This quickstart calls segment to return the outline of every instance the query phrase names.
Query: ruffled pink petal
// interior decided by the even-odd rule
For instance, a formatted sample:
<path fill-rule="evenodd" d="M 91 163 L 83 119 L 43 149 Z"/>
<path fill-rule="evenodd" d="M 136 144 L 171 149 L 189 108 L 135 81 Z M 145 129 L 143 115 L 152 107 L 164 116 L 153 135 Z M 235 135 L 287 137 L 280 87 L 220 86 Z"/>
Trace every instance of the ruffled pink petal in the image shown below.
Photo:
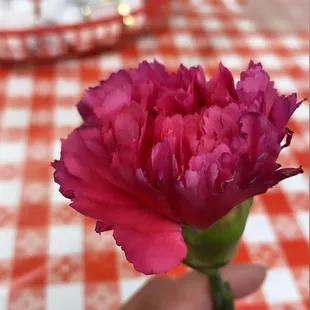
<path fill-rule="evenodd" d="M 157 190 L 150 187 L 148 183 L 144 183 L 139 179 L 131 180 L 126 180 L 120 170 L 111 168 L 110 163 L 110 158 L 100 143 L 100 134 L 96 128 L 78 128 L 71 133 L 67 140 L 63 140 L 62 151 L 61 170 L 55 170 L 55 178 L 60 173 L 67 178 L 61 180 L 61 189 L 71 193 L 75 192 L 75 198 L 78 195 L 86 195 L 96 197 L 97 194 L 109 204 L 123 201 L 126 204 L 130 205 L 130 200 L 137 201 L 137 199 L 145 206 L 166 216 L 173 218 L 172 210 L 164 200 L 162 194 Z"/>
<path fill-rule="evenodd" d="M 85 123 L 94 126 L 99 125 L 99 121 L 98 116 L 95 111 L 102 108 L 104 114 L 104 108 L 106 105 L 106 101 L 108 94 L 113 93 L 117 90 L 127 88 L 127 91 L 129 91 L 130 79 L 128 73 L 124 70 L 120 70 L 117 74 L 113 74 L 105 81 L 101 81 L 99 86 L 94 87 L 90 87 L 85 93 L 81 101 L 77 104 L 77 108 Z M 115 103 L 112 102 L 111 108 L 113 108 L 117 102 Z"/>
<path fill-rule="evenodd" d="M 195 227 L 202 229 L 207 228 L 226 214 L 237 205 L 246 200 L 252 197 L 266 192 L 270 188 L 274 186 L 283 180 L 303 172 L 301 168 L 292 168 L 280 169 L 261 176 L 253 182 L 241 188 L 237 183 L 237 177 L 227 181 L 223 186 L 224 190 L 218 194 L 207 195 L 203 206 L 198 204 L 199 200 L 192 198 L 196 196 L 187 196 L 188 192 L 180 192 L 183 198 L 179 202 L 181 207 L 184 212 L 184 218 L 186 218 L 186 223 Z M 245 170 L 247 164 L 243 162 L 244 165 L 239 165 Z M 243 172 L 236 170 L 235 173 L 237 175 Z"/>
<path fill-rule="evenodd" d="M 239 99 L 239 102 L 243 103 L 250 107 L 253 112 L 254 105 L 257 109 L 257 113 L 258 112 L 264 113 L 267 117 L 270 111 L 277 96 L 277 91 L 274 87 L 274 82 L 270 80 L 269 75 L 264 71 L 261 63 L 256 64 L 251 60 L 247 70 L 241 73 L 239 82 L 237 82 L 237 91 Z"/>
<path fill-rule="evenodd" d="M 68 171 L 65 166 L 63 161 L 59 160 L 56 160 L 51 164 L 54 169 L 55 169 L 54 176 L 55 182 L 56 182 L 61 185 L 59 191 L 60 189 L 60 193 L 65 197 L 71 199 L 74 197 L 74 193 L 73 189 L 64 185 L 67 179 L 72 177 L 68 172 Z"/>
<path fill-rule="evenodd" d="M 169 140 L 165 139 L 157 144 L 153 147 L 151 156 L 150 161 L 150 180 L 154 187 L 156 187 L 165 192 L 168 192 L 174 188 L 175 181 L 178 176 L 178 167 L 173 151 L 172 146 Z"/>
<path fill-rule="evenodd" d="M 167 117 L 162 119 L 161 120 L 159 116 L 156 120 L 158 121 L 155 124 L 155 131 L 157 126 L 159 127 L 159 131 L 154 133 L 156 134 L 156 142 L 160 141 L 165 140 L 169 141 L 170 145 L 171 145 L 173 154 L 175 155 L 176 159 L 180 164 L 181 158 L 183 139 L 183 117 L 179 114 L 177 114 L 172 117 Z"/>
<path fill-rule="evenodd" d="M 153 90 L 150 81 L 161 84 L 165 82 L 170 76 L 165 67 L 156 61 L 149 63 L 144 60 L 137 69 L 132 69 L 128 71 L 121 70 L 116 73 L 111 74 L 107 80 L 101 82 L 99 86 L 90 88 L 87 90 L 82 99 L 77 106 L 78 110 L 82 117 L 85 123 L 92 125 L 97 125 L 100 118 L 109 116 L 118 112 L 124 105 L 129 104 L 132 94 L 142 101 L 150 96 Z"/>
<path fill-rule="evenodd" d="M 239 145 L 239 150 L 235 150 L 241 153 L 245 153 L 250 155 L 253 161 L 256 161 L 257 159 L 262 153 L 267 152 L 276 159 L 279 154 L 280 150 L 280 146 L 278 143 L 278 136 L 277 132 L 275 128 L 272 124 L 267 118 L 267 117 L 259 113 L 249 112 L 242 115 L 239 121 L 240 125 L 240 133 L 243 137 L 243 141 L 242 145 Z"/>
<path fill-rule="evenodd" d="M 102 199 L 98 193 L 94 196 L 95 192 L 90 195 L 86 193 L 78 194 L 71 205 L 74 209 L 83 214 L 100 220 L 96 226 L 96 232 L 100 232 L 112 229 L 114 230 L 114 237 L 118 245 L 122 247 L 128 260 L 133 264 L 137 271 L 149 274 L 168 271 L 171 268 L 179 264 L 186 257 L 186 246 L 182 237 L 180 224 L 177 223 L 157 214 L 141 205 L 137 205 L 126 203 L 122 205 L 116 204 L 108 204 Z"/>
<path fill-rule="evenodd" d="M 299 104 L 297 101 L 297 96 L 295 93 L 288 96 L 281 96 L 277 97 L 271 110 L 269 119 L 273 124 L 277 130 L 281 138 L 280 139 L 282 140 L 284 133 L 285 128 L 288 122 L 288 121 L 296 109 L 298 108 Z"/>
<path fill-rule="evenodd" d="M 71 207 L 82 214 L 98 220 L 96 228 L 98 232 L 117 227 L 120 231 L 133 227 L 143 235 L 150 231 L 151 235 L 164 232 L 177 231 L 177 226 L 176 222 L 172 221 L 174 217 L 172 210 L 164 201 L 161 194 L 150 188 L 148 184 L 139 183 L 131 184 L 126 183 L 117 171 L 113 171 L 109 166 L 108 162 L 108 158 L 105 158 L 105 151 L 99 143 L 96 129 L 80 128 L 70 134 L 67 140 L 63 141 L 61 165 L 58 161 L 54 166 L 56 169 L 55 177 L 61 184 L 62 190 L 69 195 L 72 200 Z M 126 242 L 122 236 L 120 241 L 126 248 Z M 173 259 L 168 258 L 167 264 L 173 263 Z"/>
<path fill-rule="evenodd" d="M 201 118 L 198 114 L 195 114 L 191 115 L 186 115 L 183 120 L 183 132 L 182 147 L 183 151 L 182 156 L 182 161 L 181 163 L 184 170 L 188 170 L 189 161 L 193 155 L 195 155 L 197 152 L 201 135 L 200 127 L 202 122 Z"/>
<path fill-rule="evenodd" d="M 161 64 L 158 61 L 154 60 L 155 61 L 150 63 L 146 61 L 141 62 L 138 67 L 139 68 L 134 69 L 130 69 L 128 72 L 130 76 L 133 83 L 138 84 L 144 81 L 160 82 L 158 83 L 160 83 L 168 79 L 170 75 L 167 71 L 165 67 Z"/>
<path fill-rule="evenodd" d="M 77 128 L 69 135 L 67 140 L 62 140 L 62 151 L 61 158 L 69 174 L 77 179 L 86 181 L 87 182 L 93 182 L 94 185 L 105 187 L 106 186 L 113 186 L 117 189 L 125 191 L 128 195 L 134 193 L 134 191 L 128 183 L 110 167 L 111 157 L 100 142 L 100 131 L 96 128 Z M 98 179 L 102 181 L 97 185 Z M 103 170 L 102 167 L 106 167 Z"/>
<path fill-rule="evenodd" d="M 115 226 L 113 235 L 118 245 L 122 248 L 125 253 L 127 260 L 132 263 L 136 270 L 145 274 L 154 274 L 168 271 L 172 268 L 180 264 L 187 254 L 187 248 L 182 236 L 180 225 L 172 222 L 161 222 L 160 226 L 157 226 L 157 223 L 151 220 L 147 222 L 149 229 L 141 230 L 135 225 L 128 226 L 127 228 Z"/>
<path fill-rule="evenodd" d="M 206 93 L 208 104 L 208 106 L 215 105 L 219 105 L 217 106 L 223 107 L 232 102 L 236 101 L 239 98 L 235 89 L 233 77 L 230 71 L 220 63 L 219 69 L 211 80 L 205 83 L 204 87 L 205 87 L 207 94 Z"/>
<path fill-rule="evenodd" d="M 103 232 L 112 230 L 113 228 L 113 226 L 105 223 L 101 221 L 96 221 L 95 231 L 100 234 Z"/>

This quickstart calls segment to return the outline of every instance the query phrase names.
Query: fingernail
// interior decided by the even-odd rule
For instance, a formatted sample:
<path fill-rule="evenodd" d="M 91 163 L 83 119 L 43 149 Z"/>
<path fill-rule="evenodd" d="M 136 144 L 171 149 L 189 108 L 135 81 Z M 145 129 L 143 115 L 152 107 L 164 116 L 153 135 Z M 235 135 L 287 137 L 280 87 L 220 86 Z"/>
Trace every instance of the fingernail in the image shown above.
<path fill-rule="evenodd" d="M 256 268 L 261 271 L 268 272 L 270 268 L 271 267 L 258 263 L 252 263 L 252 265 L 255 269 Z"/>

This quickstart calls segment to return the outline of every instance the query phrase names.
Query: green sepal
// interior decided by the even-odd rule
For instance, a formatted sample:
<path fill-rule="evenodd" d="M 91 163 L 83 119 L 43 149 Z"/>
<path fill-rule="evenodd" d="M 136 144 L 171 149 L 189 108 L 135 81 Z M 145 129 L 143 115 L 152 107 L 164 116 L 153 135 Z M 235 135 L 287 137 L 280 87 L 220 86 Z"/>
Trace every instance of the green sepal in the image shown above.
<path fill-rule="evenodd" d="M 200 230 L 187 226 L 182 226 L 182 234 L 187 246 L 188 253 L 183 263 L 201 272 L 206 273 L 209 271 L 216 270 L 227 264 L 233 257 L 238 249 L 238 245 L 244 231 L 247 219 L 253 201 L 252 197 L 232 209 L 231 211 L 211 226 L 204 230 Z"/>

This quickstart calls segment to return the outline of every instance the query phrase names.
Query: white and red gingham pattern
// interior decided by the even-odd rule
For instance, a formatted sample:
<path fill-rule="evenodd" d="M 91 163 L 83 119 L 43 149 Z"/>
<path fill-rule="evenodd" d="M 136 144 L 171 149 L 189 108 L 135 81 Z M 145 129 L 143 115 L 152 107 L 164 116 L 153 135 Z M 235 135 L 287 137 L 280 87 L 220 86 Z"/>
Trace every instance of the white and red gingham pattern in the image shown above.
<path fill-rule="evenodd" d="M 157 58 L 173 70 L 182 62 L 186 65 L 202 64 L 208 77 L 215 71 L 220 60 L 233 71 L 235 77 L 246 66 L 250 58 L 263 63 L 281 92 L 287 93 L 297 91 L 300 98 L 308 96 L 308 33 L 296 32 L 281 34 L 259 29 L 252 21 L 231 11 L 224 0 L 204 0 L 195 5 L 184 1 L 167 29 L 159 34 L 143 37 L 120 50 L 107 53 L 89 59 L 75 60 L 34 68 L 0 69 L 0 310 L 114 310 L 148 279 L 135 272 L 116 246 L 110 234 L 97 235 L 94 231 L 94 222 L 81 216 L 68 207 L 68 202 L 58 192 L 58 188 L 53 181 L 49 162 L 60 154 L 59 138 L 67 135 L 72 128 L 80 124 L 80 119 L 74 106 L 84 89 L 121 67 L 136 66 L 140 60 Z M 305 102 L 296 113 L 289 126 L 295 131 L 292 145 L 280 158 L 284 166 L 303 166 L 306 173 L 290 179 L 256 199 L 237 257 L 235 261 L 253 261 L 270 266 L 267 279 L 259 292 L 237 303 L 237 309 L 269 310 L 308 309 L 309 289 L 308 256 L 309 222 L 308 211 L 309 198 L 308 193 L 308 120 L 309 103 Z M 186 269 L 180 266 L 171 271 L 171 275 L 179 274 Z"/>

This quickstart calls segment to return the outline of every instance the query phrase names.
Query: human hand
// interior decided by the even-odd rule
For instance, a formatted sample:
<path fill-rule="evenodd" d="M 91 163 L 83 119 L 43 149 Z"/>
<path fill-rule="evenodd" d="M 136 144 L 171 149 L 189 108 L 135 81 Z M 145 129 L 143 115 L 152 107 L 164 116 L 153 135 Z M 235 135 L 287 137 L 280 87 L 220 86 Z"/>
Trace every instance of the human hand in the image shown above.
<path fill-rule="evenodd" d="M 212 299 L 210 293 L 208 280 L 207 276 L 194 271 L 191 271 L 181 276 L 176 279 L 172 279 L 167 277 L 154 277 L 124 305 L 121 310 L 172 310 L 212 310 Z M 266 267 L 254 264 L 236 264 L 225 267 L 221 272 L 224 280 L 230 283 L 234 298 L 239 298 L 244 297 L 254 292 L 263 282 L 266 274 Z"/>

